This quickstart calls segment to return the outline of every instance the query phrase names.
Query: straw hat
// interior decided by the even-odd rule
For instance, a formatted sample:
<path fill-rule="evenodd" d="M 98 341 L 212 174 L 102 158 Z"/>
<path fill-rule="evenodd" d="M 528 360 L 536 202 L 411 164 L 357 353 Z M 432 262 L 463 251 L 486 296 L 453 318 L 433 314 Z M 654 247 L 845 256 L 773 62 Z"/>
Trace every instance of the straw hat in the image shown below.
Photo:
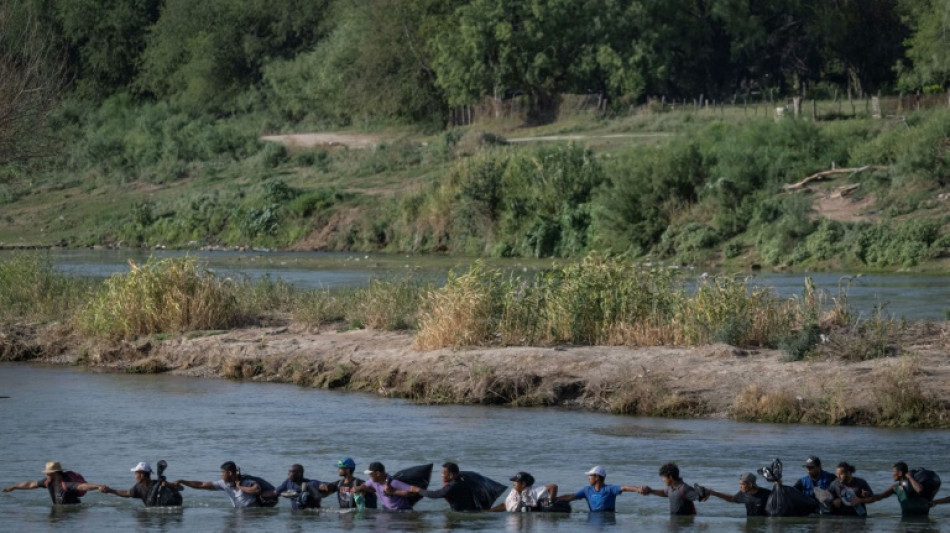
<path fill-rule="evenodd" d="M 45 468 L 42 473 L 45 474 L 51 474 L 57 472 L 62 472 L 62 468 L 60 462 L 54 461 L 46 462 Z"/>

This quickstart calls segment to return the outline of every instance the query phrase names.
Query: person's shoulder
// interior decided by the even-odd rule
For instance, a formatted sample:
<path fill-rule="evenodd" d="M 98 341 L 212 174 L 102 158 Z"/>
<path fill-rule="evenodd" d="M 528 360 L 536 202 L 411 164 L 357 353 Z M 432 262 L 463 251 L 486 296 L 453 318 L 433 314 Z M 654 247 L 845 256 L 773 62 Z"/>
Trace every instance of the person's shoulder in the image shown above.
<path fill-rule="evenodd" d="M 223 480 L 220 479 L 216 480 L 211 482 L 211 483 L 213 487 L 218 489 L 221 490 L 225 490 L 227 487 L 227 485 Z"/>

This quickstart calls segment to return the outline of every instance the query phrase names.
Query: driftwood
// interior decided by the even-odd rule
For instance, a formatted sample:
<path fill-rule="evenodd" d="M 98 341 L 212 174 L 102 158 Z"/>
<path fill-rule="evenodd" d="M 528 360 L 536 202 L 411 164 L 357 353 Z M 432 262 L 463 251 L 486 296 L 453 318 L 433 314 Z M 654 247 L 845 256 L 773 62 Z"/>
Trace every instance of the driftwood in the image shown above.
<path fill-rule="evenodd" d="M 885 169 L 889 167 L 882 165 L 866 165 L 866 166 L 854 168 L 835 168 L 817 173 L 809 176 L 798 182 L 793 184 L 789 184 L 782 186 L 786 190 L 794 190 L 802 187 L 812 181 L 822 179 L 828 176 L 836 174 L 850 174 L 852 175 L 869 170 Z"/>

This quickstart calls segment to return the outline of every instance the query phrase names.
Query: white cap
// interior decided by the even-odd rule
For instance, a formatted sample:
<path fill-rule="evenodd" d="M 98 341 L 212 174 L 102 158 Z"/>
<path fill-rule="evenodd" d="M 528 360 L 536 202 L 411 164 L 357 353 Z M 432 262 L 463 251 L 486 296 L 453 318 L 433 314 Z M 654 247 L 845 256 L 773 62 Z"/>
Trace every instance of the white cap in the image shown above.
<path fill-rule="evenodd" d="M 597 475 L 605 478 L 606 476 L 606 471 L 604 467 L 600 466 L 595 466 L 589 470 L 589 471 L 585 473 L 588 475 Z"/>
<path fill-rule="evenodd" d="M 151 473 L 152 469 L 148 463 L 144 462 L 139 462 L 136 466 L 131 469 L 132 472 L 146 472 Z"/>

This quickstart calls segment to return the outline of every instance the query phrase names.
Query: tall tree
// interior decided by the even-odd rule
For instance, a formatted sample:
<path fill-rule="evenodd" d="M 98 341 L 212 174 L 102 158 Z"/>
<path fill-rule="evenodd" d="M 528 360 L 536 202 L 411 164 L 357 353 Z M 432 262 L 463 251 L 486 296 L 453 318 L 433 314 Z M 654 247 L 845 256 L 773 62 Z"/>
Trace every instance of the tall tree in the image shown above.
<path fill-rule="evenodd" d="M 936 85 L 946 88 L 950 87 L 950 0 L 903 0 L 902 4 L 904 19 L 910 29 L 910 35 L 906 42 L 908 46 L 906 56 L 910 63 L 909 67 L 901 69 L 901 82 L 904 87 L 910 89 Z"/>
<path fill-rule="evenodd" d="M 18 2 L 0 3 L 0 165 L 24 160 L 48 154 L 49 147 L 44 127 L 47 116 L 58 102 L 67 83 L 64 54 L 53 44 L 54 40 L 39 21 L 37 14 L 28 4 Z"/>

